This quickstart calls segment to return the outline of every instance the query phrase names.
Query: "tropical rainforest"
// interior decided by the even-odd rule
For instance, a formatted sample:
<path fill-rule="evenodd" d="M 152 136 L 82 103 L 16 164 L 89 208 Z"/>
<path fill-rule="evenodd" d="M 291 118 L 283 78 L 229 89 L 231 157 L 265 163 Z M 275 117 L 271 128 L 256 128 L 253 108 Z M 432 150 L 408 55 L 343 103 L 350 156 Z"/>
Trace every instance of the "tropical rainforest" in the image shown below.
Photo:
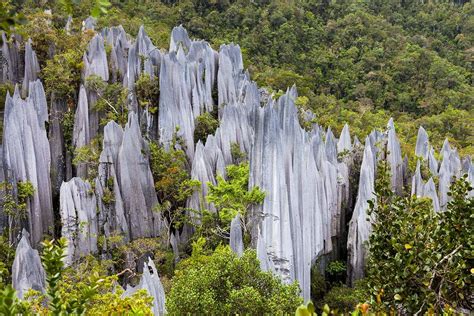
<path fill-rule="evenodd" d="M 1 56 L 0 73 L 1 156 L 0 169 L 0 315 L 217 315 L 315 315 L 470 314 L 474 309 L 474 163 L 474 4 L 467 0 L 423 1 L 387 0 L 182 0 L 5 0 L 0 3 Z"/>

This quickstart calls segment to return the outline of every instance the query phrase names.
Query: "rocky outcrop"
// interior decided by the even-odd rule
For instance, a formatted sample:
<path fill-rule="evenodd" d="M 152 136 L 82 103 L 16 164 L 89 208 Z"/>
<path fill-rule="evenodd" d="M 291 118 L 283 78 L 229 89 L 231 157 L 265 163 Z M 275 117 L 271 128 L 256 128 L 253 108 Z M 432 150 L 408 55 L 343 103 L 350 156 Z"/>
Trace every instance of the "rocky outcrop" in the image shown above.
<path fill-rule="evenodd" d="M 192 41 L 188 51 L 184 50 L 183 45 L 178 45 L 177 51 L 172 51 L 168 54 L 163 55 L 161 62 L 160 75 L 160 91 L 159 110 L 160 142 L 168 147 L 172 142 L 176 134 L 183 140 L 188 157 L 192 159 L 194 154 L 194 122 L 197 116 L 205 112 L 209 112 L 213 110 L 212 90 L 215 84 L 217 67 L 216 64 L 216 52 L 214 52 L 208 43 L 200 41 Z M 176 39 L 171 38 L 171 46 Z M 184 42 L 181 37 L 179 42 Z"/>
<path fill-rule="evenodd" d="M 31 38 L 25 43 L 25 53 L 24 72 L 22 88 L 22 97 L 26 97 L 28 94 L 29 83 L 37 80 L 39 71 L 40 73 L 40 68 L 35 51 L 33 50 L 32 45 Z"/>
<path fill-rule="evenodd" d="M 107 237 L 118 235 L 124 237 L 125 241 L 129 241 L 129 226 L 125 214 L 124 205 L 120 188 L 119 175 L 120 173 L 118 156 L 123 140 L 123 129 L 116 123 L 112 121 L 105 126 L 104 130 L 103 149 L 99 161 L 99 166 L 98 177 L 96 180 L 96 190 L 98 206 L 99 222 L 99 226 L 103 235 Z"/>
<path fill-rule="evenodd" d="M 74 122 L 72 140 L 72 144 L 76 150 L 85 146 L 89 144 L 90 140 L 89 123 L 89 110 L 86 89 L 81 85 L 79 93 L 79 98 L 74 118 Z M 75 167 L 77 168 L 76 173 L 77 177 L 87 178 L 87 164 L 80 164 Z"/>
<path fill-rule="evenodd" d="M 18 297 L 22 299 L 27 292 L 31 289 L 41 292 L 44 292 L 46 286 L 44 269 L 42 265 L 38 251 L 32 248 L 29 241 L 29 233 L 25 230 L 23 230 L 22 237 L 16 248 L 15 257 L 12 268 L 12 281 L 13 287 L 16 291 Z"/>
<path fill-rule="evenodd" d="M 153 304 L 152 311 L 154 315 L 166 315 L 165 298 L 165 294 L 163 286 L 158 275 L 158 273 L 154 263 L 150 258 L 148 262 L 144 263 L 143 273 L 139 283 L 136 287 L 127 286 L 127 290 L 123 293 L 123 297 L 127 297 L 132 295 L 138 291 L 143 289 L 147 291 L 150 296 L 153 297 Z"/>
<path fill-rule="evenodd" d="M 62 228 L 61 235 L 68 239 L 67 250 L 67 255 L 65 260 L 67 264 L 71 264 L 75 260 L 86 255 L 97 252 L 98 224 L 97 220 L 96 199 L 94 192 L 90 184 L 80 178 L 75 177 L 69 181 L 62 184 L 60 192 L 60 212 Z"/>
<path fill-rule="evenodd" d="M 155 209 L 158 203 L 157 197 L 155 192 L 153 179 L 146 153 L 149 152 L 147 143 L 142 139 L 137 117 L 135 113 L 131 112 L 127 123 L 124 129 L 122 143 L 118 153 L 118 163 L 119 171 L 118 178 L 120 185 L 121 195 L 128 224 L 130 240 L 143 237 L 153 237 L 158 236 L 162 228 L 162 221 L 160 215 Z"/>
<path fill-rule="evenodd" d="M 233 219 L 231 222 L 230 233 L 230 241 L 229 243 L 231 248 L 239 257 L 242 256 L 244 248 L 241 223 L 241 218 L 239 214 L 237 214 Z"/>
<path fill-rule="evenodd" d="M 7 82 L 14 83 L 19 83 L 22 76 L 22 71 L 23 61 L 20 57 L 20 43 L 14 34 L 8 41 L 6 34 L 2 30 L 1 34 L 2 40 L 2 45 L 1 50 L 3 62 L 1 64 L 2 76 L 0 77 L 1 83 Z"/>
<path fill-rule="evenodd" d="M 370 136 L 366 138 L 362 164 L 360 169 L 359 188 L 355 205 L 349 227 L 349 231 L 347 244 L 348 250 L 348 272 L 351 283 L 363 276 L 366 253 L 364 242 L 367 241 L 371 230 L 371 223 L 367 220 L 368 216 L 367 211 L 369 206 L 368 201 L 375 198 L 374 193 L 376 161 L 376 155 L 374 143 L 375 138 Z"/>
<path fill-rule="evenodd" d="M 387 160 L 390 168 L 391 180 L 392 189 L 398 194 L 402 194 L 403 184 L 403 164 L 400 145 L 398 138 L 396 134 L 394 125 L 393 118 L 390 118 L 387 128 Z"/>
<path fill-rule="evenodd" d="M 33 186 L 35 191 L 27 206 L 27 222 L 25 226 L 31 233 L 31 243 L 36 246 L 42 239 L 44 234 L 53 234 L 52 228 L 54 227 L 51 189 L 50 170 L 51 160 L 49 142 L 46 134 L 45 123 L 48 119 L 47 105 L 42 83 L 38 80 L 29 84 L 29 97 L 25 100 L 21 99 L 17 86 L 13 97 L 7 95 L 5 107 L 3 156 L 4 170 L 7 175 L 7 181 L 16 185 L 17 181 L 30 182 Z"/>
<path fill-rule="evenodd" d="M 425 129 L 421 126 L 420 127 L 418 131 L 416 144 L 415 151 L 415 155 L 424 159 L 428 159 L 429 149 L 429 138 L 427 133 Z"/>

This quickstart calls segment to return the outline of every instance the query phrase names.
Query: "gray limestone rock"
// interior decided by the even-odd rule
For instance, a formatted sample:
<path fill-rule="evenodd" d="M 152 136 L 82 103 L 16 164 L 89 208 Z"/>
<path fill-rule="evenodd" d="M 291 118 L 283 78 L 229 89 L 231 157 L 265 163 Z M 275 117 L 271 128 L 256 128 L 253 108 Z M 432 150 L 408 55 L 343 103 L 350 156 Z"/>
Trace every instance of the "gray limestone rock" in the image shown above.
<path fill-rule="evenodd" d="M 101 77 L 105 81 L 109 81 L 109 75 L 107 57 L 104 44 L 104 39 L 100 34 L 96 34 L 91 40 L 88 47 L 87 51 L 84 55 L 83 62 L 84 60 L 84 77 L 87 78 L 93 75 Z"/>
<path fill-rule="evenodd" d="M 108 237 L 116 235 L 124 236 L 125 241 L 129 241 L 129 226 L 125 214 L 124 204 L 120 186 L 119 153 L 123 140 L 123 130 L 117 123 L 110 121 L 104 128 L 103 149 L 99 159 L 99 174 L 96 180 L 96 190 L 99 218 L 99 225 L 102 234 Z M 113 200 L 109 201 L 104 197 L 106 193 L 113 196 Z"/>
<path fill-rule="evenodd" d="M 143 273 L 139 283 L 136 287 L 127 286 L 127 288 L 122 297 L 127 297 L 132 295 L 139 290 L 145 289 L 152 298 L 153 296 L 153 304 L 152 311 L 154 315 L 158 316 L 166 314 L 165 299 L 165 294 L 163 286 L 158 275 L 158 273 L 154 263 L 150 258 L 147 263 L 144 263 Z"/>
<path fill-rule="evenodd" d="M 239 257 L 242 256 L 244 248 L 243 241 L 241 222 L 241 218 L 239 213 L 233 219 L 231 222 L 230 233 L 230 246 L 231 248 Z"/>
<path fill-rule="evenodd" d="M 62 227 L 61 235 L 68 239 L 67 254 L 65 262 L 69 264 L 81 257 L 89 254 L 97 252 L 98 227 L 96 205 L 96 198 L 93 190 L 90 184 L 77 177 L 76 177 L 62 184 L 60 192 L 60 212 Z"/>
<path fill-rule="evenodd" d="M 368 240 L 371 230 L 371 223 L 367 220 L 368 216 L 367 211 L 369 206 L 367 201 L 375 199 L 374 191 L 375 171 L 376 161 L 373 154 L 374 148 L 371 140 L 368 136 L 365 142 L 365 146 L 359 181 L 359 187 L 357 199 L 349 226 L 349 231 L 347 244 L 348 249 L 349 263 L 348 271 L 351 283 L 363 276 L 366 253 L 364 242 Z"/>
<path fill-rule="evenodd" d="M 94 18 L 90 16 L 87 18 L 82 23 L 82 31 L 89 30 L 94 30 L 96 26 L 97 22 L 98 21 Z"/>
<path fill-rule="evenodd" d="M 30 83 L 29 96 L 26 100 L 21 99 L 17 86 L 14 96 L 7 95 L 5 107 L 3 156 L 4 169 L 10 183 L 16 183 L 20 181 L 29 181 L 36 189 L 27 206 L 27 227 L 31 233 L 31 241 L 34 246 L 40 242 L 44 234 L 52 234 L 53 220 L 50 168 L 51 160 L 49 142 L 46 135 L 45 122 L 47 118 L 47 106 L 42 83 L 38 80 Z"/>
<path fill-rule="evenodd" d="M 28 290 L 32 289 L 40 292 L 44 292 L 46 286 L 44 269 L 42 265 L 38 251 L 31 247 L 29 241 L 29 233 L 25 230 L 23 230 L 22 237 L 16 248 L 15 256 L 12 268 L 12 283 L 13 287 L 17 292 L 17 296 L 22 299 Z"/>
<path fill-rule="evenodd" d="M 136 114 L 131 111 L 123 133 L 123 139 L 118 154 L 118 174 L 119 185 L 122 197 L 125 214 L 128 223 L 130 240 L 143 237 L 155 237 L 159 235 L 162 228 L 162 220 L 159 213 L 155 211 L 158 202 L 154 187 L 154 183 L 149 164 L 147 155 L 148 151 L 148 145 L 142 138 Z"/>
<path fill-rule="evenodd" d="M 401 153 L 400 144 L 396 135 L 394 125 L 392 117 L 388 122 L 387 149 L 388 153 L 387 158 L 390 168 L 392 189 L 393 188 L 397 194 L 401 194 L 403 186 L 403 163 Z"/>
<path fill-rule="evenodd" d="M 28 39 L 25 45 L 25 55 L 24 70 L 24 74 L 22 88 L 22 96 L 25 97 L 28 95 L 29 82 L 36 81 L 38 77 L 38 73 L 40 72 L 40 68 L 35 51 L 33 50 L 32 45 L 31 39 Z"/>
<path fill-rule="evenodd" d="M 352 149 L 351 136 L 350 138 L 349 126 L 346 124 L 345 124 L 342 131 L 339 139 L 337 145 L 337 149 L 338 153 L 340 153 L 346 151 L 351 151 Z"/>
<path fill-rule="evenodd" d="M 170 52 L 175 51 L 177 51 L 180 45 L 188 51 L 191 45 L 191 41 L 185 28 L 181 25 L 177 27 L 174 27 L 171 34 L 170 43 Z"/>
<path fill-rule="evenodd" d="M 78 104 L 76 108 L 76 112 L 74 118 L 73 135 L 72 144 L 76 150 L 89 144 L 90 140 L 89 123 L 89 110 L 86 89 L 81 85 L 79 93 L 79 97 Z M 87 178 L 87 164 L 80 164 L 77 166 L 77 177 Z"/>
<path fill-rule="evenodd" d="M 429 149 L 429 138 L 427 133 L 424 128 L 421 125 L 418 131 L 418 132 L 415 150 L 415 155 L 424 159 L 428 159 Z"/>

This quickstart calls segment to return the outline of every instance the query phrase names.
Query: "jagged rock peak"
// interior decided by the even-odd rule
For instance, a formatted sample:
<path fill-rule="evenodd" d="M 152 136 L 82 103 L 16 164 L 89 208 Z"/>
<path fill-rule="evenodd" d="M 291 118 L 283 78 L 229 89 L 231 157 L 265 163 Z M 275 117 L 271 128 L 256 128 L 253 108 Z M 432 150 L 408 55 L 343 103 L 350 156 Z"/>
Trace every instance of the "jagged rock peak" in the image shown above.
<path fill-rule="evenodd" d="M 154 210 L 158 203 L 154 187 L 154 183 L 148 160 L 147 154 L 149 151 L 147 143 L 143 139 L 141 135 L 137 116 L 134 112 L 130 112 L 128 120 L 123 133 L 123 140 L 118 155 L 118 175 L 125 213 L 128 223 L 130 240 L 143 237 L 155 237 L 159 235 L 162 227 L 162 221 L 159 213 Z"/>
<path fill-rule="evenodd" d="M 191 41 L 189 37 L 186 29 L 181 25 L 180 26 L 174 27 L 171 33 L 170 43 L 170 47 L 169 52 L 177 51 L 180 45 L 188 51 L 191 45 Z"/>
<path fill-rule="evenodd" d="M 150 257 L 147 262 L 144 263 L 143 273 L 139 283 L 136 287 L 127 286 L 126 290 L 122 296 L 127 297 L 132 295 L 139 290 L 143 289 L 147 291 L 150 296 L 153 297 L 153 304 L 152 311 L 154 315 L 159 316 L 166 314 L 165 299 L 165 294 L 163 286 L 161 282 L 155 265 L 152 259 Z"/>
<path fill-rule="evenodd" d="M 46 99 L 41 81 L 30 82 L 28 99 L 24 100 L 20 98 L 18 85 L 12 98 L 8 93 L 6 98 L 4 124 L 3 162 L 7 181 L 15 185 L 20 181 L 30 182 L 35 190 L 27 205 L 27 220 L 25 224 L 27 228 L 31 233 L 31 243 L 36 246 L 42 239 L 43 234 L 52 234 L 53 220 L 53 212 L 50 173 L 50 166 L 51 162 L 49 141 L 46 134 L 45 123 L 48 116 Z M 9 227 L 13 230 L 20 227 Z"/>
<path fill-rule="evenodd" d="M 94 75 L 101 77 L 105 81 L 109 81 L 109 72 L 108 67 L 107 56 L 104 44 L 104 40 L 101 34 L 96 34 L 91 40 L 88 47 L 87 51 L 84 55 L 83 62 L 84 60 L 84 74 L 85 78 Z"/>
<path fill-rule="evenodd" d="M 341 132 L 341 134 L 337 144 L 337 149 L 338 153 L 340 153 L 346 151 L 351 151 L 352 149 L 351 138 L 349 128 L 350 127 L 346 124 L 345 124 Z"/>
<path fill-rule="evenodd" d="M 36 54 L 32 47 L 32 42 L 29 38 L 25 45 L 25 50 L 24 71 L 24 75 L 22 87 L 22 96 L 25 97 L 27 96 L 30 82 L 34 82 L 38 78 L 38 74 L 40 71 L 40 67 L 37 58 Z"/>
<path fill-rule="evenodd" d="M 347 244 L 349 259 L 349 276 L 351 283 L 363 276 L 366 254 L 365 243 L 368 239 L 371 231 L 371 223 L 367 219 L 367 211 L 369 206 L 367 201 L 375 199 L 374 190 L 375 173 L 376 159 L 374 153 L 374 146 L 370 138 L 371 137 L 367 137 L 365 143 L 365 147 L 361 166 L 357 199 L 349 226 L 349 231 Z"/>
<path fill-rule="evenodd" d="M 90 16 L 87 18 L 82 23 L 82 29 L 83 31 L 90 30 L 94 30 L 96 26 L 97 22 L 98 21 L 94 18 Z"/>
<path fill-rule="evenodd" d="M 427 133 L 425 129 L 421 126 L 420 127 L 418 131 L 418 132 L 415 151 L 415 155 L 424 159 L 428 159 L 429 149 L 429 138 Z"/>
<path fill-rule="evenodd" d="M 38 251 L 32 248 L 29 242 L 29 233 L 25 230 L 23 230 L 21 239 L 16 248 L 15 257 L 12 268 L 12 283 L 13 287 L 17 292 L 18 297 L 22 299 L 24 295 L 28 290 L 32 289 L 43 293 L 45 289 L 45 272 L 40 259 Z"/>
<path fill-rule="evenodd" d="M 387 160 L 389 164 L 391 172 L 391 184 L 393 188 L 397 194 L 401 194 L 403 186 L 403 164 L 400 145 L 395 129 L 393 118 L 390 119 L 387 125 L 388 132 L 387 133 L 387 152 L 388 150 Z"/>

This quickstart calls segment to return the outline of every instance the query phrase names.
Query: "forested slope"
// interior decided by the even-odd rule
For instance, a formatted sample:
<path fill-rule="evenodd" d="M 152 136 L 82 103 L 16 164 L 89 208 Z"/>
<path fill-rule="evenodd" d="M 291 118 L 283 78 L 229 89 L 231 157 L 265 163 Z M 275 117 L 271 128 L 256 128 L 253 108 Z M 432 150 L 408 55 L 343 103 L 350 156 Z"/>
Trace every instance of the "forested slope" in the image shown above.
<path fill-rule="evenodd" d="M 473 308 L 472 285 L 474 199 L 472 189 L 474 177 L 473 151 L 472 4 L 460 2 L 348 1 L 343 4 L 332 1 L 141 1 L 75 0 L 37 1 L 2 2 L 0 14 L 2 64 L 0 80 L 3 123 L 0 171 L 0 285 L 0 314 L 56 313 L 97 314 L 131 310 L 145 314 L 238 314 L 292 313 L 304 299 L 349 313 L 357 306 L 357 314 L 396 310 L 403 315 L 418 312 L 468 312 Z M 299 307 L 302 313 L 313 308 L 309 305 Z"/>
<path fill-rule="evenodd" d="M 112 8 L 99 19 L 99 26 L 122 24 L 128 33 L 136 34 L 140 25 L 144 24 L 145 29 L 159 47 L 166 47 L 172 27 L 183 24 L 193 37 L 208 40 L 216 50 L 221 43 L 235 42 L 242 47 L 245 63 L 255 80 L 262 86 L 270 87 L 277 93 L 296 83 L 298 88 L 300 108 L 314 111 L 318 123 L 340 131 L 345 123 L 349 123 L 357 136 L 362 137 L 375 127 L 382 127 L 390 116 L 394 116 L 402 134 L 402 143 L 413 143 L 419 125 L 426 126 L 435 145 L 439 148 L 446 134 L 465 153 L 472 153 L 474 91 L 472 85 L 474 26 L 474 5 L 468 1 L 343 1 L 227 1 L 146 1 L 112 1 Z M 85 19 L 95 1 L 80 1 L 80 8 L 74 7 L 73 15 Z M 41 8 L 51 8 L 58 13 L 67 8 L 64 1 L 47 1 Z M 27 15 L 35 10 L 35 2 L 26 0 L 23 4 L 15 0 L 15 5 Z M 62 23 L 59 15 L 56 23 Z"/>

